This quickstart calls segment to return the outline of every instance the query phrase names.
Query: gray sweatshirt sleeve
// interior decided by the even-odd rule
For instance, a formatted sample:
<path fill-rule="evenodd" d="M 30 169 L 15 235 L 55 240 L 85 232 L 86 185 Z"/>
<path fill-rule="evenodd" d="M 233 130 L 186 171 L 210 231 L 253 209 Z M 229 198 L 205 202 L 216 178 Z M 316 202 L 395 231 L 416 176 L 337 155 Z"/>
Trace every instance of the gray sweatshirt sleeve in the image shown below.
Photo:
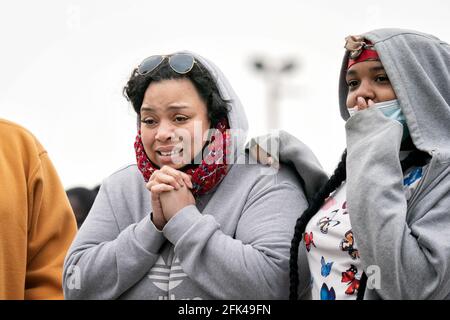
<path fill-rule="evenodd" d="M 63 275 L 64 294 L 66 299 L 115 299 L 140 280 L 156 261 L 159 255 L 157 252 L 165 240 L 164 236 L 156 228 L 151 221 L 149 212 L 140 222 L 130 224 L 124 230 L 120 230 L 115 217 L 115 212 L 108 196 L 108 184 L 103 184 L 93 206 L 86 220 L 79 231 L 65 259 Z"/>
<path fill-rule="evenodd" d="M 365 270 L 371 266 L 375 267 L 374 271 L 379 270 L 380 282 L 376 292 L 382 299 L 441 299 L 446 297 L 449 291 L 450 265 L 450 245 L 448 229 L 450 222 L 449 207 L 450 209 L 448 176 L 438 178 L 440 187 L 433 190 L 434 197 L 422 202 L 424 215 L 409 225 L 407 221 L 407 203 L 403 189 L 403 175 L 400 164 L 399 151 L 403 129 L 401 124 L 385 117 L 379 110 L 373 108 L 358 113 L 346 122 L 348 154 L 347 159 L 347 202 L 356 243 L 360 252 L 361 260 Z M 374 293 L 368 290 L 365 295 Z"/>
<path fill-rule="evenodd" d="M 163 231 L 168 240 L 173 243 L 183 269 L 203 290 L 216 299 L 287 299 L 289 284 L 289 255 L 290 245 L 296 220 L 300 213 L 306 208 L 307 204 L 304 194 L 298 186 L 283 182 L 269 187 L 252 196 L 247 202 L 238 224 L 235 237 L 223 233 L 220 226 L 212 215 L 202 215 L 195 206 L 191 205 L 182 209 L 166 224 Z"/>
<path fill-rule="evenodd" d="M 257 145 L 269 155 L 274 158 L 276 162 L 280 162 L 292 165 L 296 170 L 299 175 L 304 182 L 304 191 L 308 199 L 311 199 L 320 188 L 323 185 L 328 181 L 328 176 L 323 169 L 317 158 L 308 146 L 291 134 L 283 130 L 279 130 L 268 134 L 257 137 L 251 139 L 247 145 L 249 149 Z"/>

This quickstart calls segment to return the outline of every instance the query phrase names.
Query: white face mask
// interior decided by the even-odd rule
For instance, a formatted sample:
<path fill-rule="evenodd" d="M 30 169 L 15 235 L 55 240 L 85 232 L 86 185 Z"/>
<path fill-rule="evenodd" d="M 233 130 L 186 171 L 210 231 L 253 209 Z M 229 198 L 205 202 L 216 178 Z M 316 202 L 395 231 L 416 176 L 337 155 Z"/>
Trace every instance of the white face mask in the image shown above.
<path fill-rule="evenodd" d="M 391 119 L 399 121 L 403 126 L 404 129 L 402 141 L 406 139 L 409 135 L 409 131 L 406 123 L 406 119 L 398 103 L 398 99 L 394 99 L 386 101 L 382 102 L 376 103 L 372 106 L 377 108 L 387 117 Z M 357 107 L 352 108 L 348 108 L 348 111 L 351 117 L 358 112 Z"/>

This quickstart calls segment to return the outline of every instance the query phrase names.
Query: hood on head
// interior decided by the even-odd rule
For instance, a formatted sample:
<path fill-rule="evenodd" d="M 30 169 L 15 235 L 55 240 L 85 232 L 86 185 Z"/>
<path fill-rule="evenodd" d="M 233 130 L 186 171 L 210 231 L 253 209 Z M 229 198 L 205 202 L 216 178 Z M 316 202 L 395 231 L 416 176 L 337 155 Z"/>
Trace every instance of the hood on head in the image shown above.
<path fill-rule="evenodd" d="M 248 121 L 243 107 L 238 97 L 226 77 L 215 64 L 200 55 L 190 51 L 181 51 L 175 53 L 185 53 L 190 54 L 204 66 L 209 72 L 214 80 L 223 99 L 229 101 L 230 110 L 228 114 L 228 120 L 233 136 L 234 143 L 233 144 L 234 151 L 243 150 L 248 131 Z"/>
<path fill-rule="evenodd" d="M 437 149 L 450 155 L 450 46 L 445 42 L 431 35 L 411 30 L 401 29 L 378 29 L 361 35 L 372 42 L 386 71 L 403 112 L 414 144 L 419 150 L 429 152 Z M 339 101 L 341 116 L 345 121 L 349 118 L 346 103 L 348 91 L 345 79 L 349 52 L 345 52 L 340 72 L 339 83 Z"/>

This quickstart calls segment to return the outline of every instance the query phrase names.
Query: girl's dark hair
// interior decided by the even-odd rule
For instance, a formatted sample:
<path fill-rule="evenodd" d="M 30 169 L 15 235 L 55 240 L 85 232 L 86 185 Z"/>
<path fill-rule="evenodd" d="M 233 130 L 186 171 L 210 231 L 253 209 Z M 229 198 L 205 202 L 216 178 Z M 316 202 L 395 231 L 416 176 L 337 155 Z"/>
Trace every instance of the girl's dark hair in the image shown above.
<path fill-rule="evenodd" d="M 347 152 L 345 150 L 337 167 L 332 175 L 325 185 L 322 186 L 312 199 L 308 207 L 298 219 L 297 219 L 293 238 L 291 243 L 290 256 L 290 293 L 289 300 L 298 300 L 298 293 L 297 291 L 299 283 L 298 266 L 298 259 L 299 245 L 302 239 L 302 236 L 309 221 L 319 210 L 329 195 L 337 189 L 346 179 L 347 174 L 346 169 L 346 160 Z M 416 149 L 409 154 L 407 158 L 401 161 L 402 172 L 413 166 L 424 166 L 428 161 L 430 157 L 427 153 Z M 363 299 L 367 277 L 363 272 L 360 283 L 360 289 L 358 290 L 357 299 L 359 300 Z"/>
<path fill-rule="evenodd" d="M 145 75 L 141 75 L 137 72 L 137 68 L 133 70 L 131 76 L 123 90 L 123 94 L 128 101 L 130 101 L 134 109 L 138 116 L 140 115 L 140 109 L 143 102 L 145 92 L 151 82 L 157 82 L 165 80 L 180 79 L 189 79 L 193 84 L 200 96 L 207 106 L 208 118 L 213 128 L 222 119 L 226 118 L 230 109 L 229 105 L 229 101 L 223 99 L 220 94 L 215 81 L 207 69 L 196 60 L 192 70 L 185 74 L 180 74 L 174 71 L 170 66 L 166 58 L 155 70 Z"/>
<path fill-rule="evenodd" d="M 291 243 L 290 256 L 290 300 L 298 300 L 298 294 L 297 289 L 299 284 L 298 269 L 298 257 L 299 245 L 302 239 L 302 236 L 309 221 L 319 210 L 327 197 L 342 184 L 342 182 L 346 180 L 346 149 L 341 158 L 341 160 L 333 174 L 324 186 L 322 186 L 312 199 L 308 207 L 304 212 L 297 220 L 296 222 L 294 235 Z"/>

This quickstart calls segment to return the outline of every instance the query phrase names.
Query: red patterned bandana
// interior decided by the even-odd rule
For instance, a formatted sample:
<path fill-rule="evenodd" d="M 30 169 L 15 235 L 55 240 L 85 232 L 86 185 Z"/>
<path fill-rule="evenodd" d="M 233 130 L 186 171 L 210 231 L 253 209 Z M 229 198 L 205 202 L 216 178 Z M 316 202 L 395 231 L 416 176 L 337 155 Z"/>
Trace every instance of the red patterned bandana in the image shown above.
<path fill-rule="evenodd" d="M 210 141 L 202 152 L 206 154 L 199 164 L 188 165 L 181 169 L 184 172 L 192 177 L 191 180 L 193 187 L 192 192 L 194 196 L 199 196 L 205 194 L 216 186 L 223 178 L 227 173 L 226 155 L 230 152 L 229 148 L 230 144 L 229 127 L 227 119 L 222 119 L 215 128 L 218 132 L 212 136 Z M 136 155 L 137 165 L 144 178 L 145 182 L 148 182 L 152 174 L 159 168 L 151 162 L 145 152 L 141 137 L 141 131 L 139 130 L 134 144 Z M 223 139 L 215 138 L 219 133 Z"/>
<path fill-rule="evenodd" d="M 353 65 L 360 62 L 371 60 L 380 60 L 378 54 L 373 45 L 371 41 L 365 39 L 361 36 L 349 36 L 344 39 L 346 40 L 345 47 L 349 52 L 349 58 L 347 68 L 348 69 Z"/>

